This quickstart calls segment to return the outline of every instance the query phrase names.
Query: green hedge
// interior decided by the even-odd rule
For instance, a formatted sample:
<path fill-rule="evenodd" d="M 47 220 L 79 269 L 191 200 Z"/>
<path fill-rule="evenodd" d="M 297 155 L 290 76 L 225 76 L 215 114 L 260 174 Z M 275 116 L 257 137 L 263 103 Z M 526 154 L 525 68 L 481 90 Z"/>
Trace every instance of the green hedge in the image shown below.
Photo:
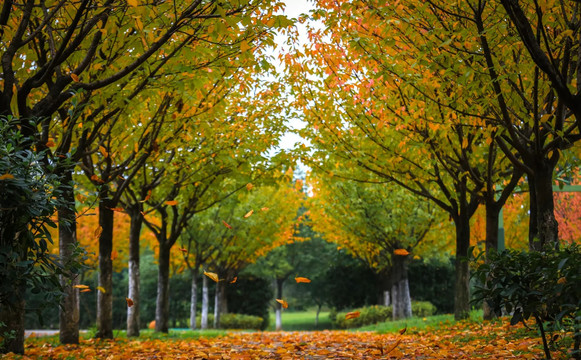
<path fill-rule="evenodd" d="M 357 311 L 360 312 L 360 316 L 352 319 L 345 319 L 347 312 L 337 312 L 333 310 L 329 314 L 333 327 L 341 329 L 354 328 L 392 320 L 392 306 L 383 306 L 376 305 L 359 308 L 352 310 L 353 312 Z M 416 317 L 424 317 L 433 315 L 436 311 L 436 307 L 428 301 L 420 301 L 418 302 L 412 302 L 412 314 Z"/>
<path fill-rule="evenodd" d="M 237 314 L 230 313 L 226 314 L 221 314 L 220 319 L 220 329 L 233 329 L 256 330 L 260 330 L 263 323 L 263 318 L 258 316 L 249 315 L 243 314 Z M 208 327 L 213 329 L 214 318 L 214 314 L 208 314 Z M 197 327 L 200 328 L 201 317 L 198 313 L 197 320 Z"/>

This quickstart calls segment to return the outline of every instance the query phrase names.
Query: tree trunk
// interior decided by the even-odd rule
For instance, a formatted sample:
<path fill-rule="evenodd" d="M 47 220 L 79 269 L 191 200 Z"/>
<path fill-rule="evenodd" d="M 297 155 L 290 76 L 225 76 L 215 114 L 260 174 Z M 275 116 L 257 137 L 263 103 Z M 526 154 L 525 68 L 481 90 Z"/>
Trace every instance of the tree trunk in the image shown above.
<path fill-rule="evenodd" d="M 203 276 L 202 279 L 202 300 L 201 323 L 201 329 L 207 329 L 208 325 L 209 300 L 208 280 L 207 276 Z"/>
<path fill-rule="evenodd" d="M 170 247 L 161 242 L 159 244 L 159 256 L 157 296 L 156 301 L 155 331 L 159 332 L 168 333 L 169 304 L 169 279 L 170 257 Z"/>
<path fill-rule="evenodd" d="M 195 330 L 197 326 L 196 325 L 197 300 L 197 280 L 198 276 L 197 265 L 195 268 L 191 270 L 191 274 L 192 278 L 191 283 L 191 295 L 190 318 L 190 329 Z"/>
<path fill-rule="evenodd" d="M 111 256 L 113 245 L 112 241 L 113 236 L 114 212 L 110 209 L 114 208 L 114 204 L 108 199 L 108 191 L 104 190 L 100 195 L 99 210 L 99 224 L 102 230 L 99 239 L 99 285 L 105 291 L 97 291 L 97 330 L 96 337 L 113 339 L 112 318 L 112 276 L 113 270 Z"/>
<path fill-rule="evenodd" d="M 79 290 L 73 286 L 80 284 L 77 276 L 73 274 L 60 275 L 60 281 L 64 295 L 63 299 L 59 308 L 59 336 L 61 344 L 79 344 L 79 323 L 80 315 Z M 72 185 L 72 171 L 65 170 L 63 177 L 63 183 L 71 187 L 63 191 L 64 206 L 59 207 L 57 211 L 58 215 L 59 231 L 59 252 L 63 262 L 66 263 L 72 259 L 74 249 L 77 245 L 76 230 L 76 220 L 74 192 L 74 188 Z"/>
<path fill-rule="evenodd" d="M 533 234 L 533 241 L 530 245 L 532 251 L 540 251 L 546 248 L 554 249 L 558 249 L 559 245 L 558 232 L 558 224 L 555 217 L 554 210 L 553 189 L 552 191 L 553 179 L 553 168 L 548 164 L 542 163 L 536 169 L 533 183 L 535 196 L 535 201 L 537 216 L 537 223 L 538 229 L 536 234 Z"/>
<path fill-rule="evenodd" d="M 393 255 L 392 260 L 393 264 L 392 271 L 392 285 L 393 303 L 392 312 L 394 320 L 408 318 L 412 317 L 411 300 L 409 291 L 408 270 L 407 271 L 408 263 L 408 256 Z"/>
<path fill-rule="evenodd" d="M 0 324 L 3 322 L 4 326 L 0 326 L 0 338 L 4 338 L 0 343 L 0 354 L 8 353 L 11 352 L 17 354 L 24 354 L 24 337 L 25 293 L 25 285 L 18 284 L 12 284 L 12 291 L 10 304 L 3 303 L 0 307 Z"/>
<path fill-rule="evenodd" d="M 456 238 L 455 285 L 454 305 L 455 311 L 454 315 L 456 320 L 460 320 L 468 318 L 470 309 L 469 302 L 470 298 L 469 277 L 469 261 L 468 254 L 470 243 L 470 226 L 469 221 L 470 217 L 465 209 L 462 209 L 455 220 Z"/>
<path fill-rule="evenodd" d="M 276 324 L 276 328 L 274 328 L 278 331 L 282 331 L 282 304 L 281 304 L 277 302 L 275 314 Z M 277 299 L 282 299 L 283 297 L 283 287 L 284 279 L 276 279 L 277 293 Z"/>
<path fill-rule="evenodd" d="M 318 303 L 320 304 L 317 304 L 317 308 L 315 322 L 315 326 L 317 329 L 319 322 L 319 316 L 322 308 L 322 304 Z"/>
<path fill-rule="evenodd" d="M 529 192 L 529 232 L 528 236 L 529 244 L 529 250 L 534 250 L 535 237 L 538 236 L 538 217 L 536 196 L 536 192 L 534 184 L 534 179 L 530 176 L 528 176 Z"/>
<path fill-rule="evenodd" d="M 136 337 L 140 335 L 140 236 L 143 220 L 140 210 L 140 206 L 136 206 L 128 211 L 131 217 L 129 240 L 129 253 L 128 276 L 128 298 L 133 301 L 133 305 L 128 307 L 127 312 L 127 337 Z"/>
<path fill-rule="evenodd" d="M 486 232 L 485 249 L 487 261 L 490 255 L 498 250 L 498 240 L 499 214 L 502 207 L 495 203 L 488 202 L 486 205 Z M 494 313 L 486 301 L 483 301 L 483 316 L 484 320 L 491 320 L 496 317 Z"/>
<path fill-rule="evenodd" d="M 221 289 L 218 282 L 217 284 L 216 282 L 215 291 L 214 312 L 214 322 L 213 324 L 215 329 L 218 329 L 220 324 L 220 293 Z"/>

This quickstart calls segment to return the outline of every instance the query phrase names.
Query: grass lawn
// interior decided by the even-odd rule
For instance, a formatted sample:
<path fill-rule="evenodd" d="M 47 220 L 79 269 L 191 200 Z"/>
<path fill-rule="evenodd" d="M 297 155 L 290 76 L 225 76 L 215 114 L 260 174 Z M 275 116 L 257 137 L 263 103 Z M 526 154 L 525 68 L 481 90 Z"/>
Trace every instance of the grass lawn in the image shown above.
<path fill-rule="evenodd" d="M 282 325 L 284 331 L 309 330 L 320 330 L 331 329 L 331 323 L 329 319 L 329 311 L 320 311 L 318 326 L 315 326 L 316 310 L 309 310 L 307 311 L 297 312 L 283 311 L 282 316 Z M 266 330 L 270 331 L 275 331 L 275 313 L 270 313 L 269 326 Z"/>

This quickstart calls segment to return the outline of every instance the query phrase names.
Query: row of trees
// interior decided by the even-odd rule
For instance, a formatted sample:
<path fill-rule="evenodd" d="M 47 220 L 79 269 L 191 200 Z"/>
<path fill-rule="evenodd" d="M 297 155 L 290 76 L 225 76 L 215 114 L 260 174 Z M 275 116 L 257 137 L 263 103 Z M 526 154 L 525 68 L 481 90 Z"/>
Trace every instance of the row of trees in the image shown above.
<path fill-rule="evenodd" d="M 508 0 L 480 0 L 445 3 L 437 1 L 405 0 L 394 4 L 374 1 L 318 1 L 311 18 L 323 26 L 313 26 L 310 32 L 311 44 L 284 58 L 298 114 L 308 125 L 300 133 L 313 144 L 305 149 L 304 157 L 318 178 L 334 177 L 377 184 L 391 193 L 396 185 L 415 195 L 399 202 L 397 208 L 427 200 L 433 203 L 451 219 L 455 227 L 456 279 L 455 318 L 467 317 L 469 309 L 469 273 L 470 221 L 481 203 L 486 209 L 486 251 L 497 248 L 499 212 L 516 188 L 530 192 L 529 248 L 535 251 L 559 246 L 558 225 L 555 217 L 552 186 L 555 178 L 578 165 L 579 147 L 573 147 L 581 137 L 579 71 L 580 3 L 555 1 L 527 3 Z M 369 246 L 365 236 L 375 237 L 374 243 L 382 243 L 382 235 L 366 233 L 360 246 Z M 334 190 L 339 196 L 344 184 Z M 378 207 L 390 205 L 375 201 Z M 409 233 L 416 227 L 410 222 Z"/>
<path fill-rule="evenodd" d="M 131 296 L 135 296 L 138 273 L 140 232 L 144 225 L 154 233 L 158 248 L 159 278 L 155 330 L 167 332 L 169 253 L 187 227 L 197 227 L 195 216 L 232 196 L 249 184 L 264 182 L 277 160 L 264 158 L 285 129 L 278 87 L 255 74 L 272 69 L 265 52 L 273 43 L 273 30 L 291 25 L 284 17 L 275 14 L 280 8 L 280 2 L 266 0 L 229 2 L 180 0 L 149 3 L 137 1 L 4 1 L 0 10 L 2 72 L 0 95 L 0 114 L 15 138 L 22 135 L 21 151 L 39 155 L 34 164 L 55 178 L 42 193 L 49 199 L 58 193 L 59 201 L 41 209 L 23 197 L 6 198 L 12 204 L 20 202 L 30 207 L 32 215 L 22 215 L 16 220 L 2 222 L 2 252 L 16 264 L 5 272 L 8 279 L 20 271 L 19 265 L 35 263 L 30 252 L 47 253 L 46 232 L 37 233 L 28 225 L 57 211 L 60 264 L 74 263 L 78 254 L 77 206 L 92 201 L 98 209 L 98 227 L 94 234 L 98 240 L 99 289 L 97 307 L 97 337 L 112 338 L 112 292 L 114 212 L 124 210 L 131 218 L 130 241 Z M 24 287 L 33 277 L 28 277 L 3 287 L 0 332 L 15 335 L 5 338 L 1 351 L 23 352 Z M 61 343 L 78 343 L 78 279 L 75 270 L 59 268 L 63 293 L 60 322 Z M 17 182 L 21 179 L 16 167 L 8 167 L 3 182 Z M 20 236 L 35 237 L 33 242 L 21 241 Z M 15 227 L 21 221 L 26 231 Z"/>

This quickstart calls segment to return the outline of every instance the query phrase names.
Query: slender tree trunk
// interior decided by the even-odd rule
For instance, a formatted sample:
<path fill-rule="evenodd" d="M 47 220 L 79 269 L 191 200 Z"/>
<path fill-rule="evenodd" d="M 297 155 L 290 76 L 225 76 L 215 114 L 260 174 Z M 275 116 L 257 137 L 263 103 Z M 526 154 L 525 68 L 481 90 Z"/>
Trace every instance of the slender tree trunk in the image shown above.
<path fill-rule="evenodd" d="M 282 331 L 282 304 L 281 304 L 277 302 L 275 313 L 276 324 L 276 328 L 274 328 L 278 331 Z M 277 299 L 282 299 L 283 297 L 283 287 L 284 279 L 276 279 L 277 293 Z"/>
<path fill-rule="evenodd" d="M 555 217 L 554 210 L 554 203 L 552 186 L 553 184 L 553 168 L 547 164 L 542 164 L 536 168 L 533 184 L 534 188 L 538 230 L 536 235 L 533 235 L 533 240 L 531 250 L 535 251 L 539 251 L 547 247 L 554 249 L 558 249 L 559 245 L 558 232 L 558 224 Z"/>
<path fill-rule="evenodd" d="M 159 256 L 157 296 L 156 302 L 155 331 L 167 333 L 168 331 L 169 305 L 169 279 L 170 257 L 170 247 L 160 241 L 159 246 Z"/>
<path fill-rule="evenodd" d="M 140 235 L 143 223 L 143 219 L 140 210 L 140 206 L 135 206 L 131 209 L 127 209 L 130 211 L 131 224 L 130 222 L 129 249 L 128 282 L 128 298 L 133 301 L 133 305 L 128 307 L 127 312 L 127 337 L 136 337 L 140 335 Z"/>
<path fill-rule="evenodd" d="M 113 270 L 111 256 L 113 245 L 112 241 L 113 236 L 114 212 L 110 209 L 114 208 L 114 204 L 108 199 L 108 193 L 105 189 L 100 195 L 99 210 L 99 224 L 102 230 L 99 240 L 99 285 L 105 291 L 97 291 L 97 330 L 96 337 L 113 339 L 112 310 L 112 276 Z"/>
<path fill-rule="evenodd" d="M 208 325 L 209 300 L 208 280 L 207 276 L 203 276 L 202 279 L 202 300 L 201 323 L 201 329 L 207 329 Z"/>
<path fill-rule="evenodd" d="M 195 331 L 196 327 L 196 322 L 197 304 L 198 272 L 197 265 L 191 271 L 191 277 L 192 275 L 191 284 L 191 294 L 190 317 L 190 328 Z"/>
<path fill-rule="evenodd" d="M 527 176 L 529 187 L 529 232 L 528 236 L 529 240 L 529 250 L 534 250 L 535 237 L 538 236 L 538 216 L 536 196 L 536 192 L 534 184 L 534 180 L 531 176 Z"/>
<path fill-rule="evenodd" d="M 3 326 L 0 325 L 0 336 L 3 338 L 3 342 L 0 342 L 0 354 L 12 352 L 16 354 L 24 354 L 24 329 L 25 301 L 25 285 L 17 283 L 15 284 L 11 284 L 12 292 L 10 295 L 12 298 L 9 304 L 3 303 L 0 307 L 0 323 L 6 324 Z"/>
<path fill-rule="evenodd" d="M 392 260 L 393 264 L 392 273 L 392 283 L 393 305 L 392 312 L 394 320 L 408 318 L 412 316 L 411 301 L 409 290 L 408 270 L 407 269 L 408 256 L 393 255 Z"/>
<path fill-rule="evenodd" d="M 469 270 L 469 261 L 468 254 L 470 243 L 470 226 L 469 221 L 470 217 L 465 209 L 461 209 L 459 216 L 455 220 L 456 234 L 456 238 L 455 285 L 455 293 L 454 297 L 455 303 L 455 319 L 459 320 L 468 318 L 470 309 L 469 303 L 470 297 L 469 279 L 470 275 Z"/>
<path fill-rule="evenodd" d="M 60 281 L 64 295 L 63 299 L 59 308 L 59 336 L 61 344 L 79 344 L 79 321 L 80 317 L 79 300 L 79 290 L 73 286 L 78 285 L 78 278 L 73 274 L 60 275 Z M 65 170 L 63 176 L 63 183 L 71 188 L 63 189 L 63 198 L 65 205 L 58 208 L 59 238 L 59 253 L 64 263 L 70 261 L 73 255 L 73 251 L 77 244 L 76 231 L 76 216 L 75 209 L 74 188 L 72 184 L 72 171 Z"/>
<path fill-rule="evenodd" d="M 317 308 L 315 322 L 315 327 L 318 327 L 319 321 L 319 316 L 322 308 L 322 304 L 320 302 L 318 305 L 317 303 Z"/>
<path fill-rule="evenodd" d="M 491 203 L 489 200 L 486 205 L 486 232 L 485 249 L 487 258 L 487 262 L 490 255 L 498 250 L 498 240 L 499 214 L 502 207 L 495 203 Z M 495 318 L 496 316 L 486 301 L 483 301 L 483 316 L 484 320 L 490 320 Z"/>
<path fill-rule="evenodd" d="M 220 283 L 216 283 L 215 290 L 214 312 L 214 324 L 213 324 L 215 329 L 218 329 L 220 325 L 220 298 L 221 300 L 220 292 L 221 290 Z"/>

